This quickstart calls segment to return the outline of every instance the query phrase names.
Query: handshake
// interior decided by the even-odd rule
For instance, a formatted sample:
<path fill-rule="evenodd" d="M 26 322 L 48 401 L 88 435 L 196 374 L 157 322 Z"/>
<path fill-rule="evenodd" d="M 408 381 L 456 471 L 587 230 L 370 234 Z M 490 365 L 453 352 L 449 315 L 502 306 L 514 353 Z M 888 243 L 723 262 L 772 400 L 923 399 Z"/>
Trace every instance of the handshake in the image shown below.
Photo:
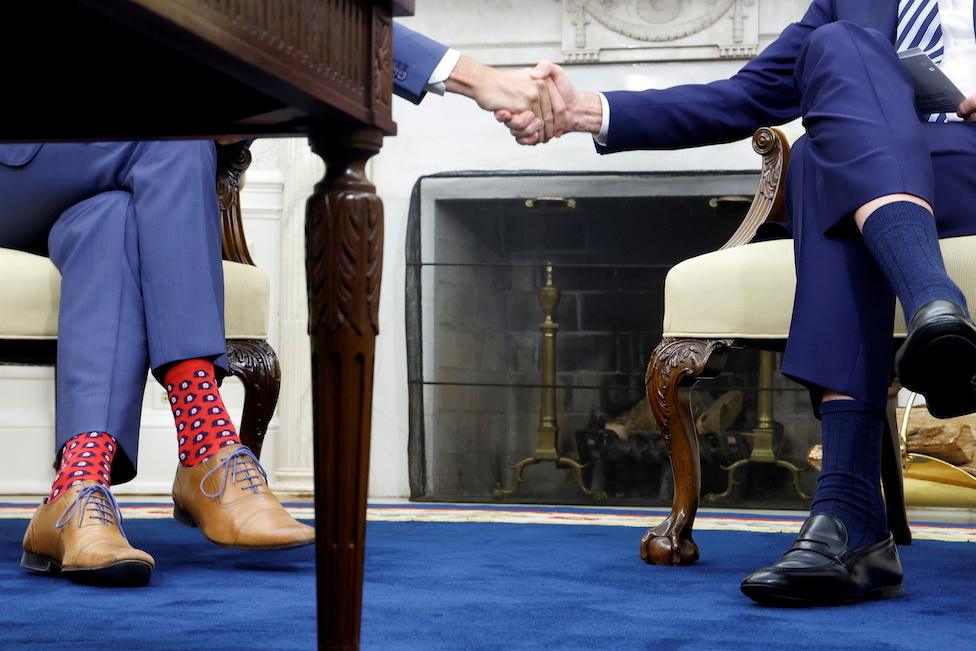
<path fill-rule="evenodd" d="M 493 112 L 497 120 L 505 125 L 519 144 L 526 145 L 542 144 L 570 132 L 600 133 L 604 110 L 599 94 L 578 92 L 569 81 L 562 67 L 549 61 L 542 61 L 533 68 L 515 71 L 503 71 L 483 65 L 468 57 L 462 55 L 446 84 L 446 90 L 472 97 L 482 109 Z"/>

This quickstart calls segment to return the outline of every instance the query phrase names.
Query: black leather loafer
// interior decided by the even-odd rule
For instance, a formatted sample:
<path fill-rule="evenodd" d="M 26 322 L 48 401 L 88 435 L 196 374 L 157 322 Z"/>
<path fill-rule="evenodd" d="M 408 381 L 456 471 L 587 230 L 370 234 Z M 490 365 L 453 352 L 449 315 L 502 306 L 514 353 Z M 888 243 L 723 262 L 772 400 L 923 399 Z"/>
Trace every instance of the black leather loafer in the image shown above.
<path fill-rule="evenodd" d="M 925 396 L 929 412 L 937 418 L 948 418 L 976 412 L 976 325 L 959 306 L 949 300 L 935 300 L 921 307 L 909 323 L 907 338 L 896 355 L 896 372 L 903 386 Z"/>
<path fill-rule="evenodd" d="M 867 599 L 892 597 L 902 595 L 903 572 L 893 537 L 870 546 L 855 550 L 847 548 L 848 535 L 846 528 L 840 520 L 828 514 L 814 514 L 805 522 L 794 544 L 773 566 L 761 569 L 744 579 L 740 586 L 743 593 L 762 605 L 796 606 L 823 605 L 851 603 Z"/>

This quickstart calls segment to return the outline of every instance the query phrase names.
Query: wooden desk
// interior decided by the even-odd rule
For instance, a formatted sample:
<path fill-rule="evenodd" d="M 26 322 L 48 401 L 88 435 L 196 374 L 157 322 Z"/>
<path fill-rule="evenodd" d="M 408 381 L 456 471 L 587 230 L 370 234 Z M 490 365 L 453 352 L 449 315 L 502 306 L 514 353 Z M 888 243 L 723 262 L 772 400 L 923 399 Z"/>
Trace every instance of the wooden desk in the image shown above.
<path fill-rule="evenodd" d="M 380 150 L 383 136 L 396 133 L 391 117 L 392 13 L 412 13 L 413 0 L 205 0 L 32 0 L 4 3 L 0 9 L 0 53 L 5 91 L 0 126 L 0 141 L 185 138 L 236 134 L 254 136 L 307 135 L 313 150 L 325 160 L 327 172 L 307 202 L 307 269 L 313 378 L 319 647 L 356 648 L 359 640 L 374 355 L 383 250 L 383 208 L 364 172 L 366 161 Z"/>

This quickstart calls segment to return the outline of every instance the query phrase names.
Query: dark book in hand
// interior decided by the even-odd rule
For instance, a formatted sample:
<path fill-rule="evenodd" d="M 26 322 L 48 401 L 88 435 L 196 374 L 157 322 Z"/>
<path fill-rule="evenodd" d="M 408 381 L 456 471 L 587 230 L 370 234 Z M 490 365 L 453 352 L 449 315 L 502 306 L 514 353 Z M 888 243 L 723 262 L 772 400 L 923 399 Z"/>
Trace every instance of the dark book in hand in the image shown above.
<path fill-rule="evenodd" d="M 898 54 L 901 61 L 913 82 L 917 106 L 922 114 L 931 114 L 944 113 L 955 114 L 960 104 L 966 97 L 925 52 L 918 48 L 914 48 Z"/>

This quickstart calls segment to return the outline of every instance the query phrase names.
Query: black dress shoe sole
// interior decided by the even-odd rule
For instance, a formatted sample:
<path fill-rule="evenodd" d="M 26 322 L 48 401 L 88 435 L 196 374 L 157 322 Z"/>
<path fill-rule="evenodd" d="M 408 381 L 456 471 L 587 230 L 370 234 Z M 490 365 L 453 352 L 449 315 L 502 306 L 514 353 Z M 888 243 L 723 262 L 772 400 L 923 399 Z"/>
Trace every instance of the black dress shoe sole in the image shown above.
<path fill-rule="evenodd" d="M 21 561 L 21 567 L 34 571 L 56 576 L 64 577 L 81 584 L 112 587 L 143 587 L 149 584 L 153 570 L 153 566 L 143 561 L 135 560 L 122 561 L 103 567 L 72 570 L 64 570 L 57 560 L 25 551 Z"/>
<path fill-rule="evenodd" d="M 925 396 L 928 410 L 936 418 L 950 418 L 976 412 L 976 338 L 971 327 L 962 320 L 938 320 L 937 322 L 922 327 L 907 340 L 896 355 L 896 370 L 902 385 L 910 390 Z"/>
<path fill-rule="evenodd" d="M 813 597 L 780 587 L 760 584 L 748 585 L 740 585 L 742 592 L 758 604 L 766 606 L 791 607 L 799 607 L 845 605 L 870 600 L 877 600 L 902 596 L 905 592 L 902 585 L 884 587 L 873 590 L 860 595 L 847 595 L 840 597 L 832 597 L 828 595 L 820 595 Z"/>

